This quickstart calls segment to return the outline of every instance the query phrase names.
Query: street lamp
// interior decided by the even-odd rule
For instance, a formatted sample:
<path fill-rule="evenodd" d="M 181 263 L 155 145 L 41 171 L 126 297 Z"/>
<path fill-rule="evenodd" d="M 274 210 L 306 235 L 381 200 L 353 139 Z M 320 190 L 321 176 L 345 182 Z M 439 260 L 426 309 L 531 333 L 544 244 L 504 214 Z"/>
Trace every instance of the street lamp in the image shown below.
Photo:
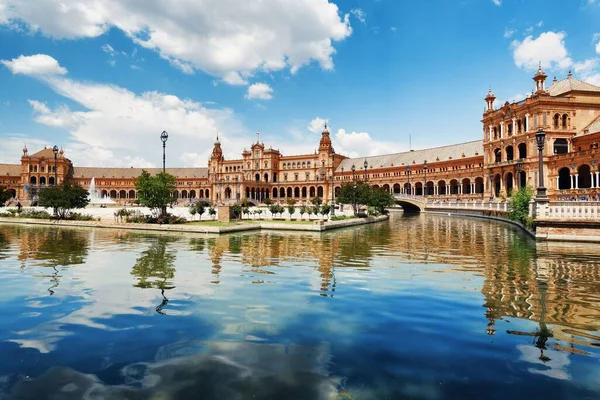
<path fill-rule="evenodd" d="M 357 212 L 356 197 L 356 189 L 355 172 L 356 168 L 354 164 L 353 164 L 351 168 L 352 172 L 353 180 L 353 204 L 354 214 L 356 217 Z"/>
<path fill-rule="evenodd" d="M 412 194 L 411 193 L 410 178 L 410 165 L 407 165 L 406 167 L 406 171 L 408 186 L 408 195 Z"/>
<path fill-rule="evenodd" d="M 332 162 L 331 181 L 331 216 L 334 216 L 335 214 L 335 197 L 334 190 L 335 192 L 334 181 L 334 173 L 333 160 L 332 158 Z"/>
<path fill-rule="evenodd" d="M 424 173 L 424 185 L 423 194 L 425 198 L 427 195 L 427 174 L 426 176 L 428 166 L 427 163 L 427 161 L 425 160 L 423 165 Z"/>
<path fill-rule="evenodd" d="M 54 145 L 52 151 L 53 149 L 55 163 L 54 164 L 54 173 L 55 177 L 54 184 L 56 185 L 58 184 L 57 177 L 57 155 L 59 151 L 59 149 L 57 145 Z"/>
<path fill-rule="evenodd" d="M 539 185 L 537 189 L 537 198 L 543 199 L 547 198 L 546 189 L 544 186 L 543 173 L 543 150 L 545 142 L 546 133 L 542 130 L 540 130 L 535 134 L 538 150 L 539 176 Z"/>
<path fill-rule="evenodd" d="M 365 183 L 368 179 L 366 178 L 368 177 L 367 173 L 368 163 L 366 159 L 365 159 L 364 163 L 363 166 L 364 164 L 365 174 Z"/>
<path fill-rule="evenodd" d="M 166 143 L 168 139 L 168 133 L 165 131 L 163 131 L 160 136 L 162 142 L 163 148 L 163 173 L 167 172 L 165 167 L 166 165 L 166 154 L 165 156 Z"/>
<path fill-rule="evenodd" d="M 519 190 L 522 186 L 523 188 L 521 177 L 522 165 L 522 161 L 520 160 L 516 163 L 516 167 L 518 179 L 517 180 L 518 184 L 518 188 Z"/>

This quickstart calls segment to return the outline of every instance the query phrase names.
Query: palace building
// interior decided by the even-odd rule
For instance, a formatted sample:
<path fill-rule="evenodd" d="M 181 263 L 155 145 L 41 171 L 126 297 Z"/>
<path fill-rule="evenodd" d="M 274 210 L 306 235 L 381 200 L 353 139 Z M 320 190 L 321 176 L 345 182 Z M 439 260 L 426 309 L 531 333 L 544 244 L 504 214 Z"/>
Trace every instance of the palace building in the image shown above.
<path fill-rule="evenodd" d="M 508 197 L 513 189 L 528 185 L 537 188 L 539 180 L 538 147 L 536 141 L 536 132 L 546 132 L 543 153 L 543 177 L 550 199 L 596 199 L 600 194 L 600 87 L 575 79 L 569 71 L 567 78 L 546 84 L 547 76 L 540 67 L 533 78 L 535 88 L 524 100 L 493 107 L 496 98 L 490 89 L 485 99 L 486 107 L 481 121 L 483 125 L 482 139 L 459 144 L 385 155 L 364 157 L 352 159 L 335 152 L 326 124 L 317 149 L 313 154 L 286 155 L 258 141 L 242 151 L 240 159 L 229 160 L 224 158 L 220 142 L 217 137 L 206 168 L 167 168 L 167 172 L 177 177 L 177 188 L 173 196 L 184 203 L 201 199 L 217 203 L 231 203 L 245 198 L 257 203 L 269 198 L 278 203 L 292 198 L 302 204 L 317 196 L 330 201 L 344 183 L 361 180 L 399 195 L 429 196 L 434 199 L 487 199 Z M 142 168 L 103 168 L 74 166 L 62 149 L 45 148 L 31 155 L 25 147 L 19 164 L 0 164 L 0 186 L 7 187 L 24 205 L 34 201 L 38 190 L 42 187 L 69 180 L 88 188 L 93 178 L 100 194 L 122 203 L 134 202 L 136 195 L 134 180 L 142 172 Z M 146 169 L 153 174 L 162 170 Z"/>

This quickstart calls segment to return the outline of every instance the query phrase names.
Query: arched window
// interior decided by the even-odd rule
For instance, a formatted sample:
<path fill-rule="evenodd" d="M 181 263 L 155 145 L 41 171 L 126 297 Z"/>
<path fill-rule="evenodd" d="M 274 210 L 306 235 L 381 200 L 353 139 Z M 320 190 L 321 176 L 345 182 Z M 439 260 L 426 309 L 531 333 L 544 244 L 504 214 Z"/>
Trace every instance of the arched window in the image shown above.
<path fill-rule="evenodd" d="M 512 146 L 507 146 L 505 150 L 506 154 L 506 160 L 508 161 L 512 161 L 514 158 L 514 151 Z"/>
<path fill-rule="evenodd" d="M 494 162 L 499 163 L 497 162 L 501 162 L 502 155 L 501 154 L 501 150 L 498 148 L 497 147 L 494 151 Z"/>
<path fill-rule="evenodd" d="M 567 129 L 568 117 L 568 115 L 567 114 L 563 114 L 562 119 L 562 129 Z"/>
<path fill-rule="evenodd" d="M 49 181 L 48 179 L 50 185 L 54 185 L 55 184 L 54 177 L 49 177 Z"/>
<path fill-rule="evenodd" d="M 554 129 L 558 129 L 559 127 L 560 116 L 557 112 L 557 114 L 555 114 L 553 119 L 554 121 Z"/>
<path fill-rule="evenodd" d="M 568 143 L 567 139 L 561 138 L 554 140 L 554 154 L 564 154 L 568 153 Z"/>
<path fill-rule="evenodd" d="M 257 174 L 255 174 L 255 181 L 258 182 L 260 181 L 260 176 L 257 172 Z"/>
<path fill-rule="evenodd" d="M 567 167 L 562 167 L 558 172 L 559 176 L 558 181 L 558 189 L 560 190 L 564 190 L 571 189 L 571 180 L 570 169 Z"/>
<path fill-rule="evenodd" d="M 264 180 L 265 182 L 269 182 L 269 178 L 268 173 L 265 173 L 264 176 Z"/>
<path fill-rule="evenodd" d="M 518 146 L 519 157 L 520 159 L 524 159 L 527 158 L 527 147 L 525 143 L 520 143 Z"/>
<path fill-rule="evenodd" d="M 579 166 L 577 171 L 578 173 L 578 188 L 591 188 L 592 184 L 591 171 L 591 169 L 589 165 L 584 164 L 580 166 Z"/>
<path fill-rule="evenodd" d="M 46 178 L 42 176 L 39 181 L 40 185 L 45 185 L 46 183 Z"/>

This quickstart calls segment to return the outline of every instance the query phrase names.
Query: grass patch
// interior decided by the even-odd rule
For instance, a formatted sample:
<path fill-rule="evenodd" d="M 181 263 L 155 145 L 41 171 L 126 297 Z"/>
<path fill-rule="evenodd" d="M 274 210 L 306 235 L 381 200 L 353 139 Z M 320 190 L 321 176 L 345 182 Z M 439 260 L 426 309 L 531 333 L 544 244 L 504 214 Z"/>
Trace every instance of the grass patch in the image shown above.
<path fill-rule="evenodd" d="M 212 221 L 195 221 L 187 222 L 186 225 L 199 226 L 231 226 L 240 225 L 243 223 L 240 221 L 234 221 L 227 223 L 223 223 L 216 220 Z"/>

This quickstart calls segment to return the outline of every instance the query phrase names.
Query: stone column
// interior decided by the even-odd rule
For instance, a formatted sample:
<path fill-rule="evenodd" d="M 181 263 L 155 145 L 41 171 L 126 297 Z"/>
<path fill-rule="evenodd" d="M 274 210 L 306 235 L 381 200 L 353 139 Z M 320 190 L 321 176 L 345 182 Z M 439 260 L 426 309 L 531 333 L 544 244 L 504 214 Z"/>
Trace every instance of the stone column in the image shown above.
<path fill-rule="evenodd" d="M 578 185 L 579 183 L 578 178 L 578 174 L 576 174 L 574 175 L 575 179 L 575 189 L 579 189 Z"/>
<path fill-rule="evenodd" d="M 527 114 L 525 115 L 526 123 L 526 128 L 525 132 L 527 132 L 529 130 L 530 122 L 530 118 L 529 114 Z"/>
<path fill-rule="evenodd" d="M 513 137 L 516 133 L 516 118 L 513 118 L 512 121 L 512 131 Z"/>
<path fill-rule="evenodd" d="M 595 180 L 596 184 L 596 188 L 600 187 L 599 180 L 600 176 L 600 172 L 595 172 L 595 176 L 596 178 Z"/>
<path fill-rule="evenodd" d="M 559 187 L 559 176 L 557 176 L 556 179 L 556 188 L 558 191 Z"/>
<path fill-rule="evenodd" d="M 503 133 L 504 135 L 504 123 L 502 123 L 504 122 L 500 123 L 500 138 L 503 138 L 504 137 Z"/>

